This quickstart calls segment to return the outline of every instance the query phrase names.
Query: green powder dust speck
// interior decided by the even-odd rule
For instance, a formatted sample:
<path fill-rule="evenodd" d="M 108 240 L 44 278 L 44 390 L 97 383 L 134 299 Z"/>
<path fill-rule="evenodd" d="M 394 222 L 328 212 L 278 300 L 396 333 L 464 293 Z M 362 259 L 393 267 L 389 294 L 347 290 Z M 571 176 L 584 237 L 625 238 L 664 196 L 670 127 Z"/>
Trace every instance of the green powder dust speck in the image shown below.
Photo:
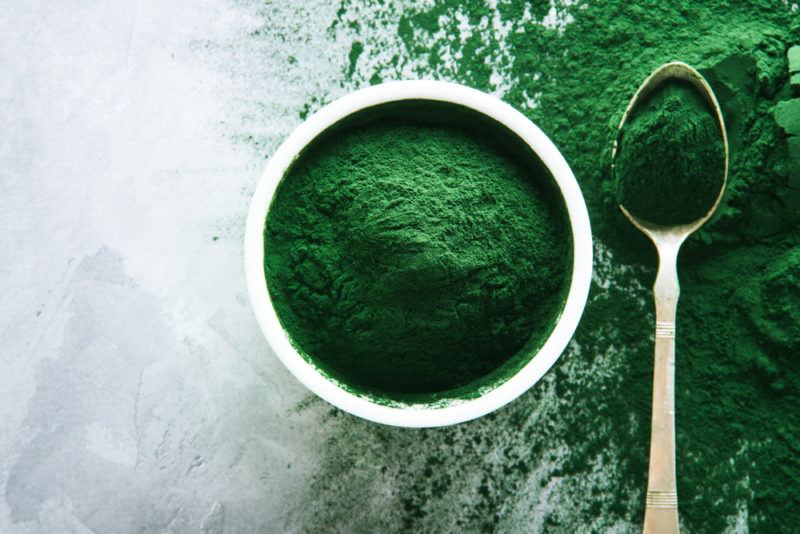
<path fill-rule="evenodd" d="M 789 70 L 791 73 L 800 72 L 800 45 L 796 45 L 789 48 L 787 52 L 787 57 L 789 66 Z"/>
<path fill-rule="evenodd" d="M 525 164 L 503 147 L 503 143 L 478 128 L 421 123 L 393 118 L 379 119 L 341 129 L 313 145 L 287 173 L 271 205 L 265 231 L 265 270 L 272 301 L 291 339 L 309 359 L 346 385 L 387 396 L 442 393 L 476 383 L 512 361 L 523 348 L 539 345 L 547 337 L 559 312 L 569 275 L 570 239 L 562 205 L 554 199 L 549 177 L 538 167 Z"/>
<path fill-rule="evenodd" d="M 719 126 L 707 103 L 697 89 L 684 81 L 670 80 L 661 85 L 634 109 L 623 129 L 620 141 L 620 151 L 615 162 L 617 199 L 621 205 L 638 218 L 653 223 L 667 225 L 690 223 L 703 217 L 713 205 L 721 189 L 724 172 L 724 148 Z"/>

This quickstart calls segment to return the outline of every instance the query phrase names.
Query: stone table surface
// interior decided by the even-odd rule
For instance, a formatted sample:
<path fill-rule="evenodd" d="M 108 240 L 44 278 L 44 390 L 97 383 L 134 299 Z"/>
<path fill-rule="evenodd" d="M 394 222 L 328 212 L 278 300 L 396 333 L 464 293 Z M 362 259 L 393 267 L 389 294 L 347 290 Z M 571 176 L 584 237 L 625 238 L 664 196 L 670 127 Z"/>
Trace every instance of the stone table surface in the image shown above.
<path fill-rule="evenodd" d="M 265 50 L 243 43 L 240 37 L 262 22 L 250 6 L 203 0 L 197 2 L 116 0 L 101 2 L 16 2 L 3 8 L 0 54 L 0 208 L 0 292 L 3 304 L 0 314 L 0 489 L 0 532 L 230 532 L 291 530 L 301 523 L 291 512 L 302 506 L 302 492 L 314 465 L 312 445 L 321 439 L 315 419 L 327 408 L 320 404 L 298 412 L 295 407 L 310 396 L 271 355 L 248 304 L 242 266 L 243 223 L 250 195 L 271 149 L 300 121 L 297 111 L 309 90 L 302 74 L 257 72 L 259 84 L 247 64 L 276 70 Z M 255 129 L 267 144 L 257 149 L 243 149 L 227 131 Z M 269 123 L 249 123 L 246 113 L 254 102 L 272 108 Z M 272 52 L 285 57 L 287 43 Z"/>

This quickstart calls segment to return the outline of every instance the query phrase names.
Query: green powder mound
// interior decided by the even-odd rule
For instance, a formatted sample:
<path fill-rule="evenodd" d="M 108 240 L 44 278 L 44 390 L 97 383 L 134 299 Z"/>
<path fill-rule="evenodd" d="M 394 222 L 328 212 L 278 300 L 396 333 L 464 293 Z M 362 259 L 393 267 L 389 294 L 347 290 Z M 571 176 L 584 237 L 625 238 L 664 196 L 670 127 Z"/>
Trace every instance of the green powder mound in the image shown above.
<path fill-rule="evenodd" d="M 762 270 L 757 277 L 749 279 L 739 292 L 754 329 L 763 335 L 765 342 L 776 345 L 779 349 L 771 352 L 786 351 L 797 353 L 800 349 L 800 248 L 789 248 L 781 253 L 771 264 Z"/>
<path fill-rule="evenodd" d="M 662 84 L 638 106 L 623 128 L 619 147 L 620 151 L 615 162 L 617 201 L 637 218 L 656 224 L 668 225 L 689 223 L 703 217 L 713 205 L 721 189 L 724 171 L 724 148 L 719 127 L 707 103 L 697 89 L 686 82 L 670 80 Z"/>
<path fill-rule="evenodd" d="M 569 275 L 570 239 L 562 207 L 547 189 L 549 178 L 540 170 L 520 162 L 501 143 L 479 129 L 379 119 L 341 130 L 314 145 L 291 169 L 277 191 L 268 216 L 265 237 L 265 266 L 270 294 L 281 321 L 297 346 L 317 365 L 347 385 L 389 396 L 439 393 L 467 386 L 498 370 L 528 344 L 535 347 L 547 337 L 558 314 Z"/>

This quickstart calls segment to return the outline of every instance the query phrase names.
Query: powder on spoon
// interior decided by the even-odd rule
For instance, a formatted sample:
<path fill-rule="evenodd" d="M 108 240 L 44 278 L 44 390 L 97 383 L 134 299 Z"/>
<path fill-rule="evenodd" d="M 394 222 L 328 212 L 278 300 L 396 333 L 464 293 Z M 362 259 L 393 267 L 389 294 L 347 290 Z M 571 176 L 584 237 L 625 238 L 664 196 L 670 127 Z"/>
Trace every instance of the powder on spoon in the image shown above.
<path fill-rule="evenodd" d="M 616 161 L 616 192 L 619 203 L 638 218 L 653 223 L 667 225 L 687 223 L 697 220 L 707 213 L 718 196 L 722 183 L 724 163 L 724 149 L 718 124 L 706 102 L 696 88 L 684 81 L 668 80 L 654 90 L 627 121 L 622 132 L 619 155 Z"/>
<path fill-rule="evenodd" d="M 282 323 L 296 347 L 312 362 L 347 386 L 397 399 L 407 395 L 435 394 L 473 384 L 512 364 L 547 337 L 560 310 L 569 278 L 571 238 L 563 207 L 549 176 L 539 166 L 526 163 L 506 148 L 505 144 L 481 128 L 419 123 L 397 118 L 350 125 L 315 143 L 288 172 L 275 195 L 265 228 L 265 270 L 271 298 Z"/>

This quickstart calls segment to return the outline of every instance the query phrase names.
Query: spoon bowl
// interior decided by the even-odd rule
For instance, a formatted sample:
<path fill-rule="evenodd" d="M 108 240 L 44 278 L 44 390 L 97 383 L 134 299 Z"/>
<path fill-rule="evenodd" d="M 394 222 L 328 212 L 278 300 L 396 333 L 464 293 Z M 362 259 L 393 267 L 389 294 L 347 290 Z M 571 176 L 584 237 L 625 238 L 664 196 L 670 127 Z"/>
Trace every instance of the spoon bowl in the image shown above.
<path fill-rule="evenodd" d="M 706 101 L 713 112 L 719 126 L 724 149 L 724 163 L 722 184 L 719 192 L 714 202 L 704 216 L 694 221 L 685 224 L 671 225 L 661 225 L 649 222 L 632 214 L 622 204 L 618 205 L 623 213 L 633 225 L 653 240 L 653 234 L 659 234 L 670 233 L 676 236 L 683 235 L 683 240 L 709 220 L 717 208 L 723 197 L 728 178 L 729 152 L 727 136 L 721 108 L 711 88 L 705 79 L 697 70 L 685 63 L 678 61 L 674 61 L 662 65 L 650 74 L 639 87 L 629 103 L 620 121 L 618 132 L 613 144 L 611 158 L 613 171 L 616 158 L 619 148 L 621 132 L 636 108 L 641 103 L 656 89 L 665 82 L 671 79 L 683 80 L 693 85 Z"/>
<path fill-rule="evenodd" d="M 677 259 L 680 248 L 685 239 L 711 218 L 722 199 L 727 181 L 729 151 L 724 121 L 718 101 L 709 85 L 699 72 L 683 62 L 671 62 L 661 66 L 648 76 L 631 99 L 622 117 L 612 151 L 612 174 L 623 128 L 639 104 L 665 81 L 672 79 L 683 80 L 693 85 L 704 98 L 713 112 L 720 128 L 724 151 L 723 180 L 717 197 L 706 213 L 696 220 L 685 224 L 667 225 L 654 224 L 632 214 L 620 203 L 620 209 L 630 222 L 650 239 L 656 247 L 659 258 L 659 267 L 654 286 L 654 293 L 656 313 L 652 416 L 648 483 L 643 533 L 648 534 L 658 533 L 671 534 L 679 531 L 675 461 L 675 396 L 674 385 L 675 363 L 675 324 L 679 287 L 677 271 Z"/>

